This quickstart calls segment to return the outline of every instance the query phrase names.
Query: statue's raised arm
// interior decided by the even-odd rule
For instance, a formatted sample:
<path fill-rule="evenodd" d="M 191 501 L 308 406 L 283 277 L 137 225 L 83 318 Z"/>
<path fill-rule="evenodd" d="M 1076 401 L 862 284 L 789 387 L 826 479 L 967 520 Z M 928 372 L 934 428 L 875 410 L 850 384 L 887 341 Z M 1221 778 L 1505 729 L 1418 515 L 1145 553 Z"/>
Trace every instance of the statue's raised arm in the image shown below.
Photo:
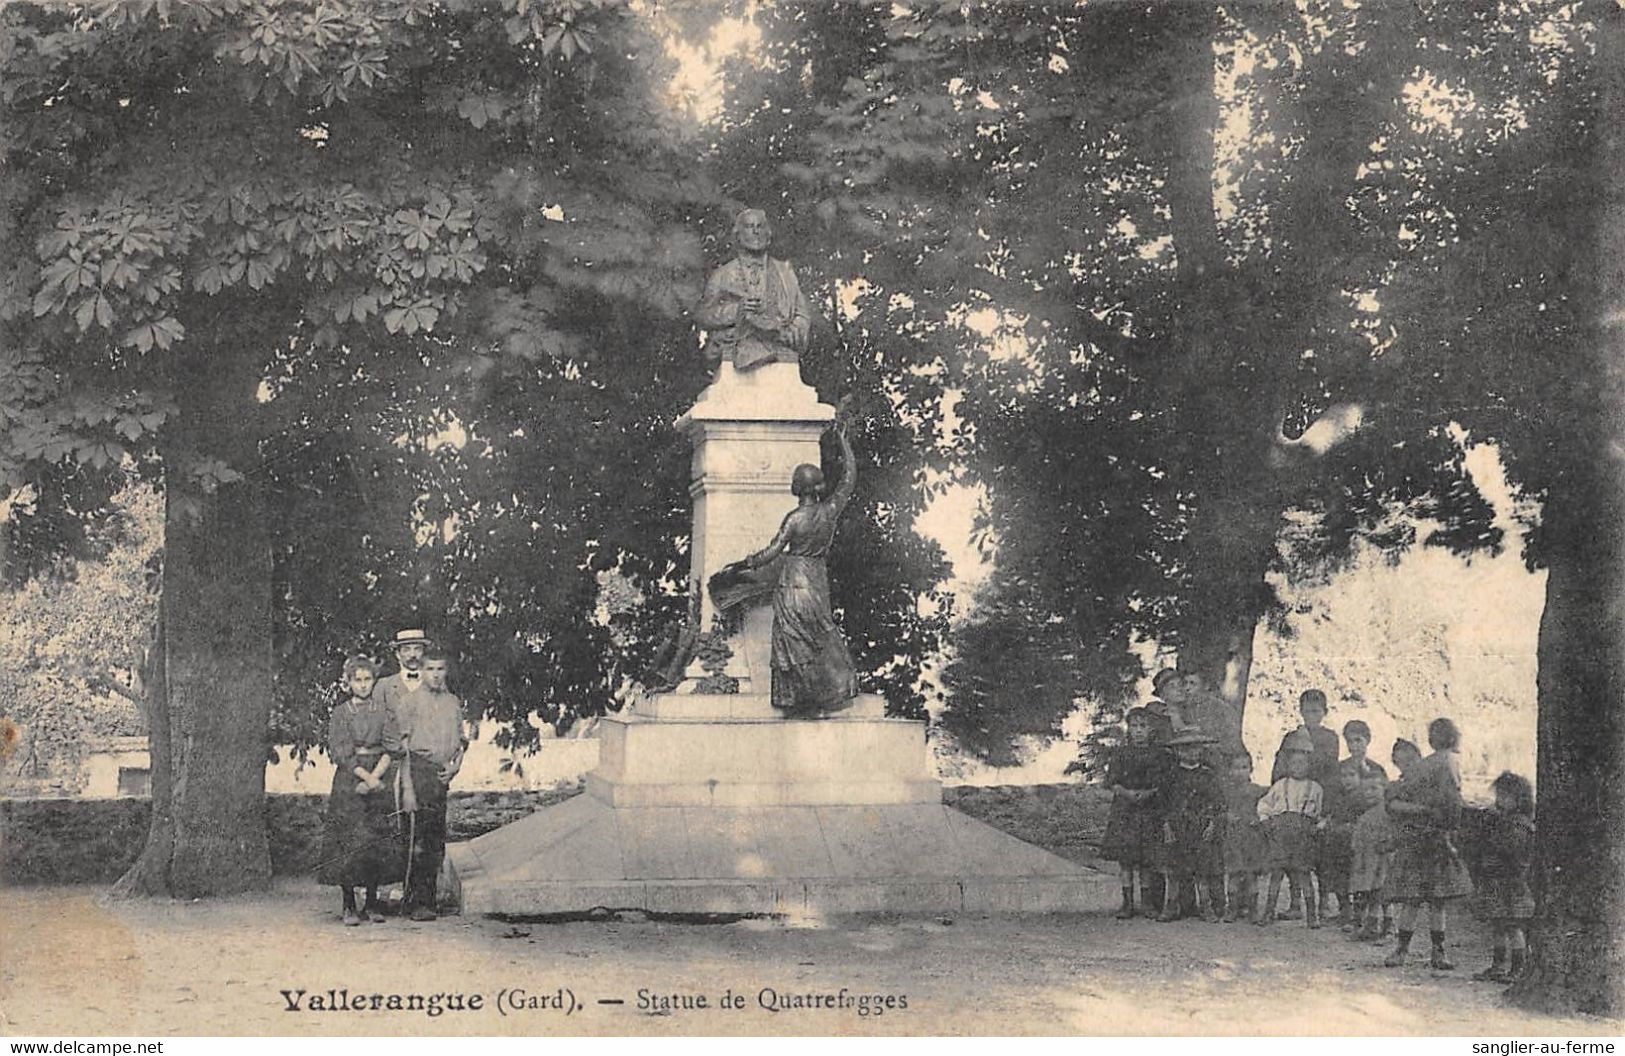
<path fill-rule="evenodd" d="M 840 478 L 829 499 L 839 511 L 849 502 L 855 491 L 857 475 L 857 463 L 847 435 L 847 424 L 838 420 L 834 430 L 841 452 L 842 461 Z"/>

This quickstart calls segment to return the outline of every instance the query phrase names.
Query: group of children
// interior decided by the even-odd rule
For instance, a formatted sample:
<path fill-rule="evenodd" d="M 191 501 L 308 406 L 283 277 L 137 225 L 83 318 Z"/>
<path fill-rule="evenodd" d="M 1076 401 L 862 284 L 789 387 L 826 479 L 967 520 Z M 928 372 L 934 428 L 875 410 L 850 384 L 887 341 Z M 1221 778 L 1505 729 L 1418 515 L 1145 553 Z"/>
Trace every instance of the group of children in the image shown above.
<path fill-rule="evenodd" d="M 1342 739 L 1326 725 L 1325 693 L 1308 689 L 1298 701 L 1302 725 L 1285 735 L 1275 758 L 1268 789 L 1253 782 L 1254 760 L 1235 737 L 1216 736 L 1161 698 L 1126 715 L 1127 740 L 1112 751 L 1105 778 L 1113 797 L 1101 854 L 1120 865 L 1123 901 L 1119 919 L 1154 913 L 1161 922 L 1196 915 L 1211 922 L 1247 920 L 1260 925 L 1304 917 L 1310 929 L 1320 929 L 1335 895 L 1339 924 L 1353 941 L 1398 941 L 1385 964 L 1404 964 L 1421 905 L 1428 905 L 1432 968 L 1453 969 L 1444 949 L 1448 906 L 1472 894 L 1478 914 L 1493 926 L 1493 962 L 1474 979 L 1505 982 L 1524 968 L 1526 923 L 1535 913 L 1527 875 L 1533 851 L 1533 792 L 1527 779 L 1508 771 L 1494 781 L 1495 806 L 1474 825 L 1472 876 L 1457 841 L 1463 822 L 1458 753 L 1460 733 L 1450 719 L 1436 719 L 1428 727 L 1429 756 L 1402 738 L 1391 749 L 1396 778 L 1368 756 L 1372 732 L 1360 719 L 1343 724 Z M 1277 913 L 1283 879 L 1289 888 L 1289 908 Z M 1262 907 L 1257 896 L 1267 876 Z"/>
<path fill-rule="evenodd" d="M 403 912 L 417 922 L 435 919 L 437 879 L 444 853 L 447 788 L 460 767 L 465 747 L 462 704 L 446 687 L 448 660 L 420 630 L 402 630 L 393 642 L 401 670 L 381 680 L 375 662 L 363 656 L 352 656 L 344 663 L 343 678 L 348 697 L 331 712 L 327 753 L 336 766 L 327 810 L 318 882 L 340 887 L 344 925 L 386 921 L 379 888 L 404 881 Z M 364 902 L 357 904 L 357 889 L 364 891 Z"/>

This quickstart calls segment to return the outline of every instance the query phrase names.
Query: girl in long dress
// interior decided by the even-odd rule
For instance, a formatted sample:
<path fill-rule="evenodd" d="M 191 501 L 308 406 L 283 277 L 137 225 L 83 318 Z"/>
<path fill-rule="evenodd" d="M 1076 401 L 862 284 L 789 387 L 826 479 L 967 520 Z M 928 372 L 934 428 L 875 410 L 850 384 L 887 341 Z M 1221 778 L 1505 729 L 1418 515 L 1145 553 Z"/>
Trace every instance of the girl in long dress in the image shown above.
<path fill-rule="evenodd" d="M 1428 726 L 1428 742 L 1434 753 L 1387 789 L 1388 809 L 1395 832 L 1396 850 L 1389 877 L 1389 897 L 1402 904 L 1398 922 L 1398 945 L 1384 962 L 1392 968 L 1404 963 L 1421 903 L 1428 903 L 1431 946 L 1430 966 L 1444 971 L 1454 968 L 1445 951 L 1448 905 L 1473 893 L 1470 877 L 1453 839 L 1462 817 L 1458 755 L 1460 733 L 1452 721 L 1440 717 Z"/>
<path fill-rule="evenodd" d="M 1159 787 L 1165 782 L 1172 761 L 1168 749 L 1155 742 L 1156 718 L 1147 708 L 1137 707 L 1126 714 L 1127 742 L 1112 749 L 1106 772 L 1106 786 L 1113 795 L 1100 851 L 1102 859 L 1119 862 L 1123 904 L 1116 919 L 1129 919 L 1135 916 L 1135 877 L 1141 884 L 1141 905 L 1145 907 L 1153 873 L 1163 869 L 1166 857 L 1162 838 L 1163 817 L 1157 797 Z"/>
<path fill-rule="evenodd" d="M 840 514 L 855 492 L 856 462 L 842 424 L 834 430 L 841 449 L 842 471 L 838 484 L 826 497 L 823 471 L 807 463 L 795 468 L 790 485 L 800 504 L 788 513 L 770 544 L 740 563 L 747 571 L 778 563 L 772 604 L 774 616 L 771 642 L 772 704 L 789 716 L 824 714 L 849 707 L 858 690 L 855 671 L 843 637 L 833 618 L 826 564 Z"/>
<path fill-rule="evenodd" d="M 355 655 L 344 663 L 344 680 L 351 697 L 335 708 L 330 719 L 328 752 L 336 767 L 327 810 L 319 883 L 341 887 L 343 923 L 357 926 L 365 918 L 377 923 L 385 920 L 378 897 L 379 886 L 401 879 L 400 849 L 390 788 L 400 750 L 400 734 L 392 706 L 372 693 L 377 669 L 371 660 Z M 365 890 L 365 903 L 358 908 L 355 896 L 357 886 Z"/>

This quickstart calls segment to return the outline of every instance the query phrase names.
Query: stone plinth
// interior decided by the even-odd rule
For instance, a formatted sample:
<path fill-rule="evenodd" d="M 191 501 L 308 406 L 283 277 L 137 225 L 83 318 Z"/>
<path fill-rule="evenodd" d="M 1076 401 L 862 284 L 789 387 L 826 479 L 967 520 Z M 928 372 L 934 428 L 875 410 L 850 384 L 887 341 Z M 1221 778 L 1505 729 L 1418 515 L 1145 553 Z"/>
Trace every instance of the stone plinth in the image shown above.
<path fill-rule="evenodd" d="M 788 721 L 778 718 L 681 719 L 638 716 L 606 719 L 602 731 L 599 767 L 588 776 L 587 793 L 616 807 L 805 806 L 940 802 L 940 784 L 928 768 L 923 723 L 883 718 L 880 698 L 866 697 L 859 716 L 844 711 L 839 717 L 815 721 Z M 719 699 L 671 697 L 672 702 Z"/>
<path fill-rule="evenodd" d="M 1117 876 L 1062 859 L 944 806 L 925 742 L 923 722 L 881 718 L 880 698 L 867 697 L 837 718 L 788 720 L 761 713 L 766 701 L 733 694 L 652 697 L 636 713 L 604 720 L 599 767 L 587 776 L 587 793 L 448 850 L 452 889 L 464 911 L 519 916 L 578 914 L 600 909 L 695 915 L 1092 911 L 1109 907 L 1117 894 Z"/>
<path fill-rule="evenodd" d="M 834 418 L 834 408 L 819 402 L 815 391 L 800 380 L 798 364 L 773 363 L 739 374 L 730 363 L 722 363 L 717 378 L 676 426 L 688 435 L 693 447 L 690 490 L 693 506 L 690 582 L 701 586 L 701 628 L 712 629 L 715 607 L 703 584 L 719 569 L 766 546 L 797 501 L 788 486 L 798 464 L 820 464 L 820 436 Z M 739 680 L 740 693 L 769 693 L 771 610 L 761 605 L 745 613 L 743 629 L 730 641 L 736 655 L 725 673 Z M 692 692 L 695 680 L 705 673 L 696 666 L 678 693 Z"/>
<path fill-rule="evenodd" d="M 943 806 L 921 722 L 886 718 L 880 697 L 860 697 L 851 708 L 827 718 L 786 720 L 771 706 L 771 606 L 747 612 L 726 673 L 740 680 L 738 694 L 700 693 L 695 668 L 675 693 L 655 695 L 602 724 L 599 766 L 589 774 L 585 794 L 448 850 L 449 888 L 466 911 L 521 916 L 585 913 L 600 907 L 674 914 L 816 914 L 862 912 L 1024 912 L 1102 908 L 1116 896 L 1116 877 L 1068 862 Z M 704 585 L 714 571 L 767 545 L 795 501 L 787 486 L 798 463 L 819 463 L 819 437 L 833 416 L 791 364 L 770 364 L 741 376 L 725 363 L 717 379 L 679 424 L 693 442 L 693 583 Z M 712 627 L 713 601 L 702 593 L 702 626 Z"/>

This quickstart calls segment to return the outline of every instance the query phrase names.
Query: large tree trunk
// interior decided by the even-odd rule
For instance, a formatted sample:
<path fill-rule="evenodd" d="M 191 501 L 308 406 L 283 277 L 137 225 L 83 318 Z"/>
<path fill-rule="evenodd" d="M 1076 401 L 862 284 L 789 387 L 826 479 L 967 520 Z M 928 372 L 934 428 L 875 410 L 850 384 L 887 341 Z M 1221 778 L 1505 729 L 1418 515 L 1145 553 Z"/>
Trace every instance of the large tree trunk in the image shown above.
<path fill-rule="evenodd" d="M 1220 234 L 1214 203 L 1215 130 L 1221 112 L 1215 86 L 1215 42 L 1219 29 L 1219 10 L 1207 4 L 1171 4 L 1165 13 L 1175 77 L 1166 129 L 1169 207 L 1179 278 L 1179 382 L 1174 389 L 1184 435 L 1174 458 L 1176 471 L 1192 491 L 1197 509 L 1186 540 L 1191 579 L 1178 634 L 1180 668 L 1200 675 L 1241 713 L 1245 705 L 1254 636 L 1269 596 L 1265 581 L 1283 505 L 1268 471 L 1269 446 L 1277 431 L 1276 393 L 1256 391 L 1270 377 L 1247 364 L 1260 350 L 1282 342 L 1267 312 L 1259 311 Z"/>
<path fill-rule="evenodd" d="M 1589 213 L 1577 219 L 1577 276 L 1596 321 L 1595 345 L 1574 358 L 1594 375 L 1575 377 L 1576 390 L 1591 389 L 1599 399 L 1575 401 L 1596 417 L 1580 433 L 1588 442 L 1584 450 L 1558 453 L 1571 470 L 1558 475 L 1541 513 L 1548 579 L 1538 644 L 1537 887 L 1542 912 L 1532 935 L 1531 970 L 1510 992 L 1514 1001 L 1527 1007 L 1619 1015 L 1625 1008 L 1625 118 L 1625 13 L 1608 4 L 1598 11 L 1601 32 L 1596 52 L 1601 91 L 1584 127 L 1595 128 L 1591 186 L 1576 189 L 1575 207 Z"/>
<path fill-rule="evenodd" d="M 1186 430 L 1175 468 L 1193 494 L 1195 512 L 1185 547 L 1192 580 L 1178 632 L 1180 667 L 1197 673 L 1244 715 L 1257 628 L 1273 597 L 1267 582 L 1282 518 L 1299 498 L 1325 451 L 1284 450 L 1277 444 L 1286 417 L 1300 409 L 1297 373 L 1302 350 L 1345 340 L 1333 334 L 1343 323 L 1339 291 L 1363 281 L 1361 241 L 1367 234 L 1343 203 L 1358 186 L 1359 168 L 1392 116 L 1411 65 L 1403 58 L 1414 43 L 1412 17 L 1402 10 L 1384 13 L 1371 29 L 1372 51 L 1384 57 L 1374 68 L 1365 58 L 1334 62 L 1307 86 L 1300 102 L 1305 144 L 1293 161 L 1293 178 L 1271 221 L 1275 267 L 1250 273 L 1229 259 L 1214 205 L 1215 128 L 1220 116 L 1213 55 L 1221 20 L 1215 5 L 1173 3 L 1166 12 L 1175 76 L 1167 125 L 1168 195 L 1180 284 L 1178 404 Z M 1349 360 L 1364 363 L 1362 349 Z"/>
<path fill-rule="evenodd" d="M 1625 825 L 1622 737 L 1625 732 L 1625 612 L 1625 555 L 1620 551 L 1622 503 L 1598 500 L 1593 496 L 1552 497 L 1543 512 L 1547 528 L 1557 532 L 1548 566 L 1546 600 L 1539 631 L 1537 687 L 1539 706 L 1537 762 L 1538 850 L 1536 885 L 1542 911 L 1531 936 L 1531 970 L 1513 989 L 1513 1000 L 1528 1007 L 1618 1015 L 1625 981 L 1625 873 L 1620 844 Z"/>
<path fill-rule="evenodd" d="M 165 548 L 159 631 L 147 692 L 153 807 L 147 843 L 140 858 L 114 887 L 114 893 L 192 897 L 230 893 L 265 885 L 270 873 L 264 814 L 264 784 L 271 699 L 270 549 L 265 511 L 253 476 L 211 490 L 199 487 L 188 470 L 202 455 L 222 459 L 239 470 L 252 470 L 254 460 L 246 420 L 257 378 L 225 375 L 211 364 L 195 363 L 176 393 L 181 405 L 178 427 L 165 445 L 166 489 Z"/>

